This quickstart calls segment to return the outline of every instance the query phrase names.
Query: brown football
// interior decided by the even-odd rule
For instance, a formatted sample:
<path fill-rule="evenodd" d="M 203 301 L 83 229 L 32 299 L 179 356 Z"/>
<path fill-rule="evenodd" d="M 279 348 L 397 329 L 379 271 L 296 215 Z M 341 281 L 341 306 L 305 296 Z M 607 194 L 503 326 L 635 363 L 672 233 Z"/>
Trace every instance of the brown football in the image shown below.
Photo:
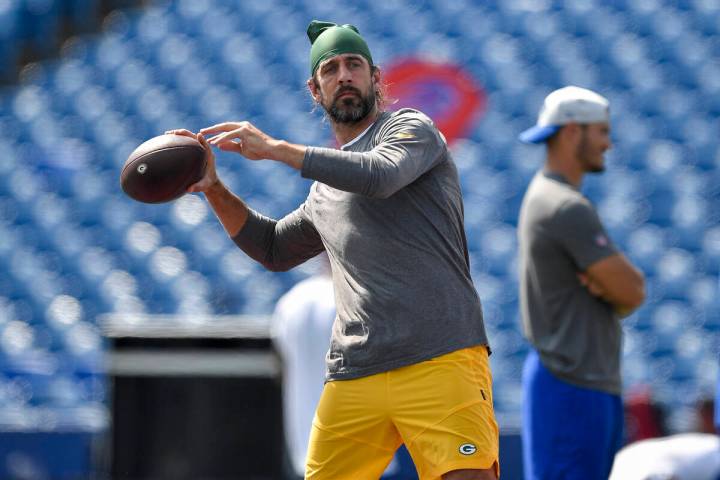
<path fill-rule="evenodd" d="M 204 150 L 201 144 L 193 138 L 171 134 L 166 134 L 155 137 L 143 143 L 132 152 L 123 166 L 120 178 L 121 187 L 126 194 L 135 200 L 146 203 L 160 203 L 174 200 L 185 194 L 188 187 L 202 178 L 204 174 L 206 165 Z"/>

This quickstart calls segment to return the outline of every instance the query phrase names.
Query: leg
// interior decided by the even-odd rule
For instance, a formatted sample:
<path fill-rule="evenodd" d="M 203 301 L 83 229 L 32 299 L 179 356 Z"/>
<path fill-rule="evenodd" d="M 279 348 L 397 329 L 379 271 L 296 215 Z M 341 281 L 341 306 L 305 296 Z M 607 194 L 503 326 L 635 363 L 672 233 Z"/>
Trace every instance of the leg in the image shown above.
<path fill-rule="evenodd" d="M 599 399 L 600 403 L 599 407 L 604 411 L 604 420 L 600 420 L 604 426 L 604 437 L 603 442 L 605 449 L 604 463 L 601 471 L 606 473 L 606 477 L 610 475 L 616 454 L 623 446 L 624 414 L 622 400 L 620 396 L 608 395 Z"/>
<path fill-rule="evenodd" d="M 523 454 L 526 480 L 562 479 L 571 480 L 606 480 L 609 474 L 621 430 L 617 425 L 622 421 L 619 397 L 595 390 L 578 387 L 557 379 L 542 365 L 536 352 L 530 352 L 523 373 L 524 398 L 523 425 Z"/>
<path fill-rule="evenodd" d="M 522 411 L 522 447 L 524 480 L 539 480 L 550 477 L 544 472 L 551 467 L 553 461 L 552 446 L 555 441 L 553 430 L 546 425 L 554 426 L 560 419 L 554 417 L 553 400 L 547 395 L 545 383 L 546 378 L 540 375 L 541 371 L 539 356 L 535 351 L 531 349 L 525 362 L 522 375 L 523 392 Z"/>
<path fill-rule="evenodd" d="M 328 382 L 324 387 L 313 422 L 307 457 L 306 472 L 306 480 L 377 480 L 388 465 L 401 442 L 399 435 L 388 417 L 386 408 L 387 402 L 384 373 L 354 380 Z"/>
<path fill-rule="evenodd" d="M 610 474 L 615 455 L 621 444 L 622 436 L 622 424 L 623 418 L 621 400 L 618 396 L 603 392 L 580 388 L 576 394 L 572 411 L 576 412 L 572 417 L 574 423 L 574 435 L 572 448 L 565 449 L 573 460 L 573 464 L 568 466 L 568 479 L 606 480 Z"/>
<path fill-rule="evenodd" d="M 484 470 L 489 469 L 497 474 L 499 433 L 492 406 L 492 381 L 490 373 L 487 350 L 483 347 L 475 347 L 460 350 L 417 364 L 391 371 L 389 387 L 392 401 L 392 417 L 415 463 L 420 480 L 439 480 L 448 473 L 451 478 L 464 479 L 463 475 L 476 475 Z"/>

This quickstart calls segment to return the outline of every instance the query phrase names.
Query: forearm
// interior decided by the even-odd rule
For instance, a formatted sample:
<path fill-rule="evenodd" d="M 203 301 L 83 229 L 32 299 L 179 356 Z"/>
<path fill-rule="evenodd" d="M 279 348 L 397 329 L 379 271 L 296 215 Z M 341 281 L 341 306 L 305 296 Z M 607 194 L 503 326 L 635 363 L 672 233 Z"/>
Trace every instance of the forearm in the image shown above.
<path fill-rule="evenodd" d="M 612 303 L 616 310 L 622 317 L 627 316 L 641 306 L 644 301 L 646 296 L 644 275 L 637 269 L 628 262 L 629 266 L 629 271 L 625 276 L 624 281 L 619 291 L 613 292 Z"/>
<path fill-rule="evenodd" d="M 296 145 L 283 141 L 274 140 L 268 157 L 282 162 L 301 171 L 303 177 L 312 179 L 337 189 L 374 198 L 387 198 L 399 190 L 413 182 L 423 174 L 447 158 L 447 145 L 439 131 L 433 126 L 431 120 L 420 113 L 405 112 L 381 125 L 377 134 L 379 141 L 370 149 L 362 152 Z"/>
<path fill-rule="evenodd" d="M 615 311 L 622 316 L 627 316 L 643 304 L 645 297 L 645 283 L 643 274 L 627 260 L 623 254 L 618 252 L 594 263 L 588 267 L 586 272 L 581 273 L 579 277 L 582 284 L 589 290 L 591 294 L 601 298 L 612 306 Z"/>
<path fill-rule="evenodd" d="M 613 310 L 620 318 L 624 318 L 632 314 L 636 309 L 640 307 L 644 298 L 644 290 L 640 287 L 640 291 L 629 294 L 626 291 L 619 294 L 605 290 L 598 284 L 590 280 L 586 280 L 582 283 L 588 290 L 590 294 L 602 300 L 611 306 Z"/>
<path fill-rule="evenodd" d="M 285 164 L 297 170 L 302 170 L 307 147 L 302 145 L 293 144 L 283 140 L 278 140 L 271 153 L 272 160 L 275 160 Z"/>
<path fill-rule="evenodd" d="M 377 152 L 351 152 L 328 148 L 310 147 L 290 143 L 283 140 L 273 140 L 268 143 L 268 148 L 259 155 L 263 158 L 280 162 L 302 172 L 303 177 L 312 179 L 341 190 L 376 197 L 386 197 L 412 180 L 417 174 L 415 166 L 411 165 L 399 169 L 398 164 L 402 163 L 403 158 L 389 158 Z M 247 156 L 247 151 L 242 153 Z"/>
<path fill-rule="evenodd" d="M 629 316 L 642 305 L 645 299 L 645 295 L 644 281 L 641 275 L 636 284 L 632 288 L 631 286 L 632 293 L 621 299 L 617 298 L 613 299 L 612 304 L 616 313 L 622 318 Z"/>
<path fill-rule="evenodd" d="M 244 202 L 237 196 L 230 191 L 219 179 L 205 193 L 207 200 L 229 236 L 234 237 L 238 234 L 245 224 L 248 217 L 248 208 Z"/>
<path fill-rule="evenodd" d="M 232 238 L 236 245 L 250 257 L 260 263 L 270 271 L 284 271 L 302 263 L 321 252 L 324 248 L 318 233 L 312 225 L 303 218 L 301 207 L 278 221 L 264 216 L 253 210 L 249 210 L 245 224 L 238 234 Z"/>

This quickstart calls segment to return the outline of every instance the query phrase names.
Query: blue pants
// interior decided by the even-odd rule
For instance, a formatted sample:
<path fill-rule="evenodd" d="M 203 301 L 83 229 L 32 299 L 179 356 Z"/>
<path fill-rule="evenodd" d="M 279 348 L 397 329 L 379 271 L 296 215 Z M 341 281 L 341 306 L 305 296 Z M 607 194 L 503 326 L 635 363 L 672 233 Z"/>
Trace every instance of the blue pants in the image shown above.
<path fill-rule="evenodd" d="M 720 378 L 718 378 L 715 400 L 714 422 L 717 434 L 720 434 Z"/>
<path fill-rule="evenodd" d="M 526 480 L 606 480 L 611 470 L 615 454 L 621 446 L 624 417 L 621 397 L 603 392 L 575 386 L 560 380 L 549 372 L 541 363 L 537 353 L 532 349 L 526 360 L 523 371 L 523 461 Z"/>
<path fill-rule="evenodd" d="M 394 468 L 391 464 L 381 478 L 381 480 L 417 480 L 418 476 L 413 462 L 404 444 L 397 451 L 393 460 L 394 464 Z"/>

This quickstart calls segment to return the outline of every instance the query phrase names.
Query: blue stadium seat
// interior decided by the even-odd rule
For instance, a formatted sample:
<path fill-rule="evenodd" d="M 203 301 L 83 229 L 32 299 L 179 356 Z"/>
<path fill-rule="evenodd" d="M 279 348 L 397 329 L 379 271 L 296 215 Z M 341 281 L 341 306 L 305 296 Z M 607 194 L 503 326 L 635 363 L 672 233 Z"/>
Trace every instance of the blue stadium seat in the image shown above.
<path fill-rule="evenodd" d="M 679 299 L 683 298 L 687 284 L 693 277 L 696 266 L 696 260 L 689 251 L 678 248 L 672 248 L 663 253 L 656 263 L 656 279 L 662 288 L 664 295 L 668 298 Z"/>
<path fill-rule="evenodd" d="M 665 250 L 667 245 L 664 230 L 655 224 L 648 223 L 641 226 L 631 233 L 626 241 L 627 251 L 633 262 L 637 265 L 647 274 L 652 274 L 655 272 L 656 260 Z"/>
<path fill-rule="evenodd" d="M 720 272 L 720 226 L 715 226 L 707 229 L 702 238 L 702 252 L 701 257 L 706 265 L 711 269 L 710 272 L 716 273 Z"/>
<path fill-rule="evenodd" d="M 0 9 L 0 78 L 7 79 L 15 73 L 10 67 L 15 65 L 18 57 L 20 19 L 22 4 L 21 0 L 11 0 L 3 3 Z"/>

